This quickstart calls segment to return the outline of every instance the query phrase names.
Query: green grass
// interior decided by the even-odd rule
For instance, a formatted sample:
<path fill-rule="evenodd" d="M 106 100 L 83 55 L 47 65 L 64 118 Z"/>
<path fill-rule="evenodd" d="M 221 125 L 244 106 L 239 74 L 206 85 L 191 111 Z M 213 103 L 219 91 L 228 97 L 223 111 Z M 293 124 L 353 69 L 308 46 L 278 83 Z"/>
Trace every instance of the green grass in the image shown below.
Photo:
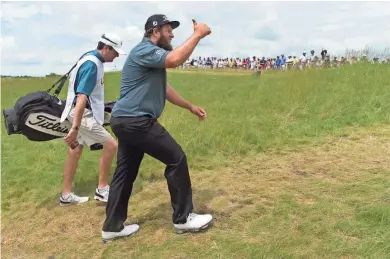
<path fill-rule="evenodd" d="M 171 230 L 169 198 L 163 176 L 164 165 L 148 157 L 144 159 L 129 208 L 129 221 L 141 222 L 141 231 L 134 237 L 106 245 L 101 245 L 99 233 L 105 215 L 104 207 L 98 206 L 92 201 L 87 205 L 65 210 L 58 208 L 58 197 L 61 190 L 63 168 L 66 157 L 66 147 L 61 139 L 42 143 L 29 141 L 21 135 L 7 136 L 2 125 L 2 249 L 4 258 L 30 258 L 55 256 L 55 258 L 172 258 L 387 258 L 390 253 L 390 180 L 388 155 L 390 95 L 390 67 L 386 65 L 355 65 L 342 68 L 280 73 L 266 72 L 259 79 L 249 73 L 227 72 L 184 72 L 176 69 L 168 73 L 168 81 L 183 97 L 206 109 L 208 118 L 201 123 L 189 112 L 168 103 L 160 121 L 181 145 L 187 154 L 194 188 L 194 199 L 197 210 L 211 211 L 215 217 L 215 225 L 208 232 L 196 235 L 177 236 Z M 48 88 L 56 79 L 1 79 L 2 109 L 11 107 L 24 94 Z M 101 152 L 85 150 L 75 177 L 74 191 L 81 195 L 91 195 L 97 183 L 98 161 Z M 106 100 L 115 100 L 119 92 L 120 73 L 107 73 L 105 78 Z M 65 87 L 60 97 L 65 98 Z"/>

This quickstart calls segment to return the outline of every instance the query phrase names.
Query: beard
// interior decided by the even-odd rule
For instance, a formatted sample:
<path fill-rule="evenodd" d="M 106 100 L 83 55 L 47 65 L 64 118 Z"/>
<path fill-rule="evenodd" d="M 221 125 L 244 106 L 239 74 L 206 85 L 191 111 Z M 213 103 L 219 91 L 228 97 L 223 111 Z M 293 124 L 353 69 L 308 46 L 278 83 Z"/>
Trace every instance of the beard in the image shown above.
<path fill-rule="evenodd" d="M 171 44 L 170 45 L 169 40 L 164 37 L 161 36 L 157 42 L 157 46 L 164 49 L 164 50 L 171 51 L 173 50 L 173 48 Z"/>

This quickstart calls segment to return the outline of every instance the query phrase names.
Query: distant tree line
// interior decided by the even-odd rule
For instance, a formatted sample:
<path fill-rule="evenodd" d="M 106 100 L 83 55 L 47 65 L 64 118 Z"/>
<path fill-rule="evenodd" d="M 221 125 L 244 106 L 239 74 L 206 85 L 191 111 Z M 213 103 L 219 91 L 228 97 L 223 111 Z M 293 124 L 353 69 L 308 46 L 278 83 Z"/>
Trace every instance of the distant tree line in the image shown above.
<path fill-rule="evenodd" d="M 42 77 L 40 76 L 36 76 L 20 75 L 16 76 L 8 75 L 1 75 L 2 78 L 27 78 Z M 49 74 L 48 74 L 44 77 L 58 77 L 63 76 L 55 73 L 51 73 Z"/>

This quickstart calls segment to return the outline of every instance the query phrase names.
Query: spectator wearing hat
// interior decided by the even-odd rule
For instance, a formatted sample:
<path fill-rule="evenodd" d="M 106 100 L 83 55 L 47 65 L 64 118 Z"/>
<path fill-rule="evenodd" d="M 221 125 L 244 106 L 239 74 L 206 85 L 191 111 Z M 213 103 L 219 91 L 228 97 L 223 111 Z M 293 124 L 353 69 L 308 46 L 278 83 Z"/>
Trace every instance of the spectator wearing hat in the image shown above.
<path fill-rule="evenodd" d="M 277 70 L 280 70 L 281 66 L 281 60 L 279 56 L 277 56 L 275 63 Z"/>
<path fill-rule="evenodd" d="M 281 58 L 280 65 L 282 70 L 286 70 L 287 68 L 287 60 L 285 56 L 283 55 L 285 54 L 281 54 Z"/>
<path fill-rule="evenodd" d="M 290 69 L 293 67 L 293 63 L 294 61 L 291 54 L 290 56 L 289 54 L 287 61 L 286 60 L 287 68 Z"/>
<path fill-rule="evenodd" d="M 302 70 L 306 68 L 307 59 L 306 56 L 306 51 L 303 51 L 303 52 L 299 59 L 299 69 Z"/>

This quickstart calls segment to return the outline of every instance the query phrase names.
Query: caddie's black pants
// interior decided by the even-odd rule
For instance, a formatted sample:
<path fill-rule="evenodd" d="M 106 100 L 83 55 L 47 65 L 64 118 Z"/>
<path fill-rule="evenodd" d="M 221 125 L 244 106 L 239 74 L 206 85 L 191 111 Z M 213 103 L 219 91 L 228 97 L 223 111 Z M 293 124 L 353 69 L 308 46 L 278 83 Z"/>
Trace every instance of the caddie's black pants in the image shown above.
<path fill-rule="evenodd" d="M 103 231 L 118 232 L 123 229 L 123 223 L 127 220 L 128 204 L 134 182 L 137 176 L 141 162 L 145 153 L 157 159 L 166 165 L 165 175 L 168 185 L 173 210 L 172 221 L 176 224 L 185 223 L 188 215 L 193 209 L 191 184 L 186 156 L 179 144 L 170 135 L 158 122 L 155 118 L 147 117 L 123 118 L 125 117 L 111 117 L 110 124 L 113 132 L 118 139 L 117 167 L 110 186 L 109 195 L 106 211 L 106 219 L 103 226 Z"/>

